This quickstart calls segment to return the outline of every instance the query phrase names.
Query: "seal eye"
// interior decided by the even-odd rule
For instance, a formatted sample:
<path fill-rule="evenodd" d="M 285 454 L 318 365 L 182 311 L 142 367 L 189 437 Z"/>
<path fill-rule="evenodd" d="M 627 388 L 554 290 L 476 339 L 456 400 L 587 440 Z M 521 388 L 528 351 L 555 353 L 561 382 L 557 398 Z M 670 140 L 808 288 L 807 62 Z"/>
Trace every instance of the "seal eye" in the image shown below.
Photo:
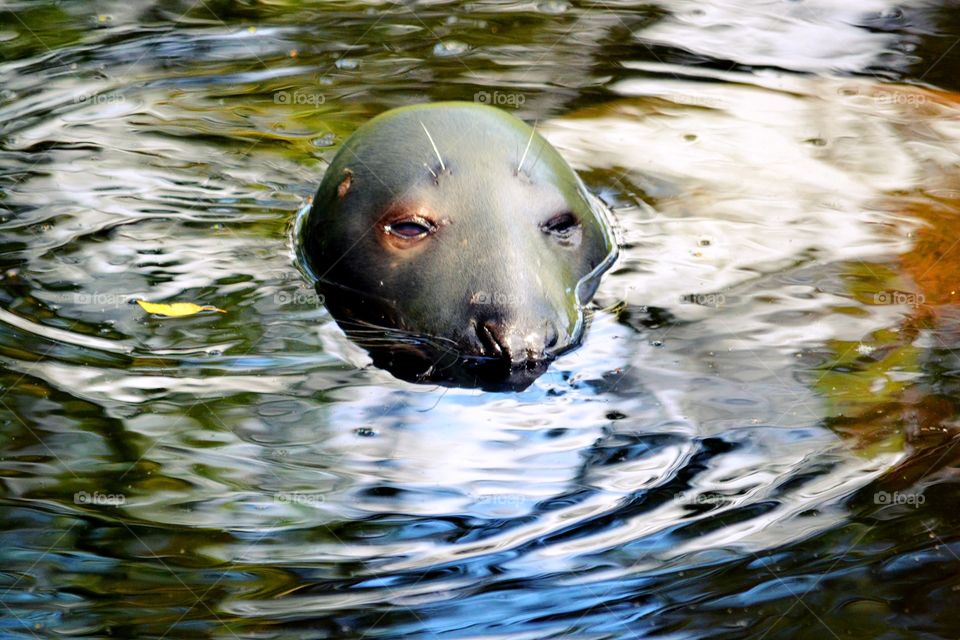
<path fill-rule="evenodd" d="M 568 212 L 564 212 L 553 217 L 541 225 L 541 229 L 545 232 L 553 234 L 562 238 L 570 237 L 581 225 L 573 213 Z"/>
<path fill-rule="evenodd" d="M 417 240 L 422 238 L 434 231 L 434 226 L 425 221 L 417 220 L 401 220 L 384 226 L 384 232 L 405 240 Z"/>

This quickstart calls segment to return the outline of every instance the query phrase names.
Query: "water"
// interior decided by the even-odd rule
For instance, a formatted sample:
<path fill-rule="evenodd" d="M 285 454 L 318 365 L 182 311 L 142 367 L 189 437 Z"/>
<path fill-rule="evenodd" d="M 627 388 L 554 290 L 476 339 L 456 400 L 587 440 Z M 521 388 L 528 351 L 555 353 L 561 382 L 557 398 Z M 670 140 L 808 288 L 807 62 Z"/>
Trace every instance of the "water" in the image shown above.
<path fill-rule="evenodd" d="M 952 5 L 830 2 L 353 2 L 8 2 L 0 6 L 0 413 L 2 417 L 0 587 L 2 637 L 273 638 L 867 638 L 939 638 L 958 634 L 957 417 L 960 264 L 954 222 L 960 204 L 958 102 L 960 16 Z M 427 100 L 466 99 L 498 105 L 537 125 L 615 211 L 623 251 L 600 288 L 586 341 L 522 394 L 407 385 L 365 364 L 365 355 L 344 339 L 294 264 L 289 229 L 343 137 L 385 108 Z M 142 312 L 132 299 L 212 305 L 226 311 L 165 319 Z"/>

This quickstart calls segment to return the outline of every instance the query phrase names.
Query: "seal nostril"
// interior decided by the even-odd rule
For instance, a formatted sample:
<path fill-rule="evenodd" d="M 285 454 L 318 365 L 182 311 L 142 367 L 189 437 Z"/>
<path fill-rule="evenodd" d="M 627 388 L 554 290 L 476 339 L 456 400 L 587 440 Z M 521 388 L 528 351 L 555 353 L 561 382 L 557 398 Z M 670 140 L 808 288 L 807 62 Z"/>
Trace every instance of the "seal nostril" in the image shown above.
<path fill-rule="evenodd" d="M 536 370 L 542 367 L 542 363 L 544 359 L 542 353 L 537 353 L 535 350 L 531 349 L 527 351 L 527 358 L 524 363 L 524 368 L 531 371 Z"/>
<path fill-rule="evenodd" d="M 477 333 L 484 351 L 484 355 L 501 358 L 509 355 L 508 349 L 500 330 L 496 322 L 488 320 L 480 324 L 478 328 Z"/>
<path fill-rule="evenodd" d="M 556 347 L 559 341 L 559 333 L 556 327 L 553 323 L 548 321 L 546 324 L 545 333 L 545 347 L 544 351 L 547 352 Z"/>

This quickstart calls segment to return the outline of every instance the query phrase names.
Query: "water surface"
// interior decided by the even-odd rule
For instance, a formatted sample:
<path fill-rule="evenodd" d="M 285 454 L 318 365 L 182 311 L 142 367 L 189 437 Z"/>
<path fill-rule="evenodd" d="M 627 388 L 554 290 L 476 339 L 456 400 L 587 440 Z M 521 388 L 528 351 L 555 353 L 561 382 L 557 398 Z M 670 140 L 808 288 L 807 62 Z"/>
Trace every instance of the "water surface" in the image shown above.
<path fill-rule="evenodd" d="M 778 2 L 168 2 L 8 2 L 0 7 L 0 510 L 3 637 L 258 638 L 937 638 L 957 635 L 958 575 L 956 440 L 960 265 L 955 221 L 958 205 L 960 25 L 952 6 L 875 0 Z M 444 98 L 493 103 L 535 123 L 614 210 L 623 251 L 596 297 L 586 341 L 522 394 L 408 385 L 375 368 L 341 335 L 295 263 L 289 230 L 345 135 L 385 108 Z M 175 319 L 149 315 L 131 300 L 187 301 L 224 309 Z"/>

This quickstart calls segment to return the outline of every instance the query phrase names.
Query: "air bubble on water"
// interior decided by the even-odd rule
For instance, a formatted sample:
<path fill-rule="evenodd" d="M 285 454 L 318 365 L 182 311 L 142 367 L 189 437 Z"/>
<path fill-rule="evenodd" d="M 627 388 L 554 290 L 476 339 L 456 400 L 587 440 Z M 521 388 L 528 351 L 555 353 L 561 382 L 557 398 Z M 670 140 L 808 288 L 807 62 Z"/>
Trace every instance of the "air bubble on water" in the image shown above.
<path fill-rule="evenodd" d="M 328 147 L 333 145 L 336 140 L 336 136 L 331 132 L 329 132 L 312 140 L 313 145 L 319 147 Z"/>
<path fill-rule="evenodd" d="M 548 0 L 541 2 L 537 5 L 537 9 L 541 12 L 554 15 L 558 15 L 563 13 L 570 9 L 571 7 L 570 3 L 563 0 Z"/>
<path fill-rule="evenodd" d="M 464 53 L 468 50 L 468 46 L 462 42 L 454 40 L 440 41 L 433 47 L 433 55 L 440 57 L 450 57 L 460 55 Z"/>
<path fill-rule="evenodd" d="M 335 62 L 336 67 L 342 70 L 353 70 L 357 69 L 360 65 L 359 60 L 352 58 L 340 58 Z"/>

